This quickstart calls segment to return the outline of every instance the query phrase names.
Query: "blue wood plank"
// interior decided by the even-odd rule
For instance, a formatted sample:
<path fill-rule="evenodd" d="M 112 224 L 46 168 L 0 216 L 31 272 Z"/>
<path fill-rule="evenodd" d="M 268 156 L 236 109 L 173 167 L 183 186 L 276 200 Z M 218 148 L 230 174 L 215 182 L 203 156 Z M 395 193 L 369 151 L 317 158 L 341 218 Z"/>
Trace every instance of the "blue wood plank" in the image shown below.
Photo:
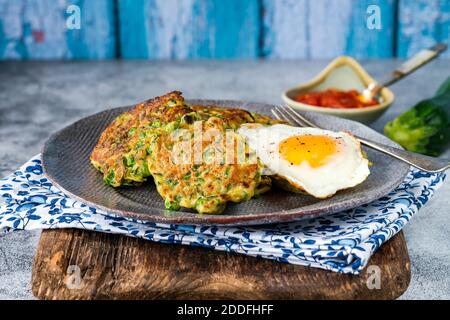
<path fill-rule="evenodd" d="M 118 6 L 120 41 L 120 56 L 123 58 L 133 59 L 140 58 L 144 58 L 148 57 L 149 47 L 146 37 L 147 32 L 146 21 L 144 9 L 151 5 L 147 0 L 118 0 Z"/>
<path fill-rule="evenodd" d="M 450 0 L 399 0 L 398 44 L 397 51 L 399 57 L 404 58 L 409 57 L 421 50 L 421 49 L 429 47 L 438 42 L 443 42 L 450 43 Z M 442 55 L 450 58 L 450 52 L 448 51 Z"/>
<path fill-rule="evenodd" d="M 281 0 L 277 1 L 263 0 L 264 15 L 263 20 L 264 31 L 263 48 L 263 54 L 270 58 L 330 58 L 343 54 L 351 55 L 359 58 L 390 57 L 394 54 L 395 28 L 395 14 L 396 0 L 342 0 L 338 1 L 330 0 Z M 381 20 L 381 29 L 369 29 L 366 24 L 370 14 L 366 11 L 371 4 L 379 7 Z"/>
<path fill-rule="evenodd" d="M 206 21 L 212 21 L 211 25 L 204 28 L 199 28 L 199 32 L 209 31 L 212 27 L 214 31 L 213 36 L 207 37 L 207 42 L 203 44 L 195 57 L 199 57 L 232 58 L 236 57 L 243 58 L 251 58 L 259 55 L 260 10 L 259 1 L 249 0 L 244 1 L 238 0 L 226 1 L 209 1 L 205 3 Z M 201 16 L 197 17 L 201 22 Z"/>
<path fill-rule="evenodd" d="M 137 1 L 127 0 L 119 0 L 119 20 L 121 31 L 121 54 L 125 58 L 175 59 L 194 58 L 250 58 L 259 56 L 260 6 L 259 0 L 229 0 L 225 1 L 209 0 L 141 0 Z"/>
<path fill-rule="evenodd" d="M 26 55 L 26 49 L 22 40 L 21 37 L 26 34 L 25 27 L 19 17 L 20 16 L 24 6 L 24 1 L 18 1 L 13 3 L 7 0 L 0 0 L 0 59 L 6 58 L 19 59 Z"/>
<path fill-rule="evenodd" d="M 126 58 L 154 58 L 173 59 L 196 58 L 250 58 L 262 55 L 271 58 L 330 58 L 340 54 L 348 54 L 359 58 L 390 57 L 396 54 L 400 57 L 407 57 L 437 42 L 450 42 L 450 0 L 276 0 L 182 0 L 22 0 L 0 0 L 0 59 L 97 59 L 112 58 L 116 56 L 115 4 L 118 4 L 121 54 Z M 77 4 L 81 9 L 81 30 L 67 30 L 66 25 L 67 15 L 65 11 L 70 4 Z M 381 30 L 371 30 L 366 27 L 367 9 L 371 5 L 377 5 L 381 11 Z M 395 35 L 395 9 L 398 1 L 398 29 Z M 397 51 L 393 53 L 397 36 Z M 259 42 L 261 35 L 263 41 L 260 49 Z M 450 51 L 444 55 L 450 58 Z"/>
<path fill-rule="evenodd" d="M 81 10 L 81 26 L 80 30 L 74 29 L 66 31 L 66 38 L 68 49 L 66 58 L 79 59 L 110 59 L 116 57 L 116 40 L 115 4 L 114 0 L 71 0 L 70 3 L 78 5 Z"/>
<path fill-rule="evenodd" d="M 62 0 L 58 1 L 50 0 L 0 0 L 0 59 L 95 59 L 114 58 L 116 54 L 114 0 Z M 68 29 L 66 22 L 69 16 L 66 12 L 69 5 L 78 5 L 81 10 L 81 20 L 80 29 Z"/>
<path fill-rule="evenodd" d="M 345 54 L 361 58 L 389 58 L 395 56 L 395 46 L 396 4 L 396 0 L 366 0 L 362 1 L 355 1 L 352 9 L 350 30 L 346 40 Z M 379 7 L 374 10 L 379 10 L 380 16 L 380 29 L 375 28 L 369 29 L 367 25 L 367 20 L 371 15 L 379 13 L 376 11 L 372 11 L 372 6 Z"/>
<path fill-rule="evenodd" d="M 281 0 L 277 1 L 263 0 L 263 45 L 262 52 L 263 56 L 271 58 L 306 58 L 310 56 L 309 43 L 308 21 L 309 5 L 308 0 Z"/>

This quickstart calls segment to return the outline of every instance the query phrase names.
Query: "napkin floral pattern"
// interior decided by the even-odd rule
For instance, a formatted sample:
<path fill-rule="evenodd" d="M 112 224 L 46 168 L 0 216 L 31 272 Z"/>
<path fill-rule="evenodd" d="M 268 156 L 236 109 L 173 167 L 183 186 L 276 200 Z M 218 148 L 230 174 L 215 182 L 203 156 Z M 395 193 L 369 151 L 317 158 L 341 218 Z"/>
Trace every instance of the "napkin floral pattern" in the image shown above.
<path fill-rule="evenodd" d="M 412 169 L 402 184 L 389 194 L 367 205 L 336 214 L 303 221 L 271 225 L 238 227 L 163 224 L 120 217 L 88 206 L 65 195 L 44 177 L 39 154 L 33 158 L 11 175 L 0 180 L 0 235 L 16 230 L 24 230 L 58 228 L 78 228 L 95 231 L 120 234 L 163 243 L 206 247 L 212 249 L 233 252 L 295 264 L 321 268 L 343 273 L 359 274 L 368 263 L 370 257 L 379 247 L 404 227 L 412 217 L 432 196 L 445 179 L 445 173 L 427 173 Z"/>

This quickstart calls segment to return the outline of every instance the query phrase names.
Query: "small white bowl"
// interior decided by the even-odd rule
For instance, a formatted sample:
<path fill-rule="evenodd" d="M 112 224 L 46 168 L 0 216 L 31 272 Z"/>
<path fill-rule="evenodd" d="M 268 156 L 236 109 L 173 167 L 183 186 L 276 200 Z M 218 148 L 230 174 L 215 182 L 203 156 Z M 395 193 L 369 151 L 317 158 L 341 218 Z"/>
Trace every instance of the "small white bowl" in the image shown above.
<path fill-rule="evenodd" d="M 285 91 L 282 95 L 282 99 L 290 106 L 296 109 L 334 115 L 339 117 L 353 120 L 368 124 L 374 121 L 384 113 L 394 100 L 394 95 L 392 91 L 387 88 L 383 88 L 381 92 L 381 102 L 374 106 L 350 109 L 346 108 L 331 108 L 308 105 L 294 100 L 294 97 L 300 94 L 315 91 L 322 91 L 331 88 L 335 88 L 341 90 L 348 90 L 355 89 L 361 92 L 371 83 L 376 82 L 363 68 L 357 61 L 350 57 L 344 56 L 340 56 L 334 60 L 322 71 L 314 78 L 308 82 L 299 85 Z"/>

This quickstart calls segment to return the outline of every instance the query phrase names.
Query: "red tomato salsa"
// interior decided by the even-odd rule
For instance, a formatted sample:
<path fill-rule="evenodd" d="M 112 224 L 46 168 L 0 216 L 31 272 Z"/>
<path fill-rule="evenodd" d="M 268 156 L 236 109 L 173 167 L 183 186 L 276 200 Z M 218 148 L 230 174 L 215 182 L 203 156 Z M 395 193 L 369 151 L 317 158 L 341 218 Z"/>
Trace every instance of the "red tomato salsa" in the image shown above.
<path fill-rule="evenodd" d="M 303 103 L 310 105 L 322 107 L 335 108 L 359 108 L 376 105 L 379 103 L 374 99 L 369 101 L 365 101 L 362 95 L 356 90 L 343 91 L 336 89 L 327 89 L 327 90 L 316 92 L 310 92 L 301 94 L 294 97 L 294 100 Z"/>

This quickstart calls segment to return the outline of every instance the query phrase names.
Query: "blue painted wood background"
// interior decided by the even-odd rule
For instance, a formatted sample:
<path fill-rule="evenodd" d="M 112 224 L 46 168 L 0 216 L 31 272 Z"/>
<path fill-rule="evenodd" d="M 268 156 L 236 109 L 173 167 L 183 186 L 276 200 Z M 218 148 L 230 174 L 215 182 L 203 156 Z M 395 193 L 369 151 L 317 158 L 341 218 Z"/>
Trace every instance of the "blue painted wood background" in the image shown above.
<path fill-rule="evenodd" d="M 225 1 L 207 0 L 122 0 L 118 2 L 119 8 L 120 41 L 121 55 L 125 58 L 154 58 L 175 59 L 198 58 L 224 58 L 235 57 L 246 58 L 257 57 L 259 53 L 260 29 L 260 0 L 229 0 Z"/>
<path fill-rule="evenodd" d="M 117 54 L 114 6 L 114 0 L 0 0 L 0 57 L 4 59 L 99 59 L 114 58 Z M 81 11 L 81 29 L 69 30 L 66 26 L 67 15 L 66 10 L 70 4 L 78 5 Z"/>
<path fill-rule="evenodd" d="M 397 55 L 402 58 L 410 56 L 418 51 L 422 48 L 432 45 L 437 42 L 445 42 L 450 44 L 450 0 L 399 0 L 399 7 L 398 40 Z M 450 58 L 450 49 L 444 55 Z"/>
<path fill-rule="evenodd" d="M 450 42 L 450 0 L 0 0 L 0 59 L 107 59 L 114 58 L 137 59 L 248 58 L 289 59 L 294 58 L 329 58 L 342 54 L 352 55 L 358 58 L 372 58 L 407 57 L 437 42 Z M 81 11 L 81 30 L 70 30 L 66 27 L 67 7 L 72 4 L 79 6 Z M 373 4 L 381 9 L 381 30 L 367 28 L 368 8 Z M 444 55 L 450 57 L 449 51 Z"/>

